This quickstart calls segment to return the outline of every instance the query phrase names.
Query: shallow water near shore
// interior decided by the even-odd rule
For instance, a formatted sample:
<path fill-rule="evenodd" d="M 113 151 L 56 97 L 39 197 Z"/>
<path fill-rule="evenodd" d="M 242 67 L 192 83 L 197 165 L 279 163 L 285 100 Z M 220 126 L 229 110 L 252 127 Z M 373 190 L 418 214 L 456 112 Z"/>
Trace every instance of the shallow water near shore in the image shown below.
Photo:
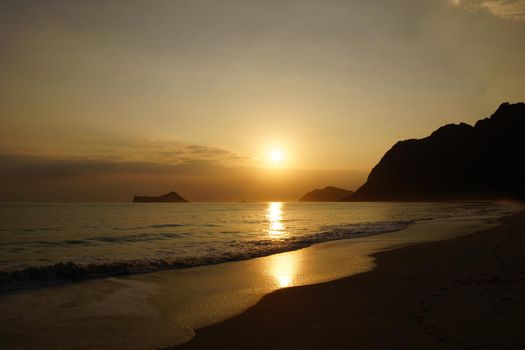
<path fill-rule="evenodd" d="M 241 312 L 258 301 L 264 295 L 276 289 L 328 281 L 371 270 L 375 264 L 370 255 L 375 252 L 399 246 L 429 241 L 453 238 L 493 226 L 497 217 L 519 210 L 522 206 L 513 204 L 500 206 L 501 210 L 480 212 L 476 215 L 458 216 L 416 222 L 399 231 L 328 242 L 303 249 L 242 261 L 178 270 L 171 270 L 125 277 L 98 279 L 75 284 L 20 292 L 3 295 L 0 300 L 0 335 L 6 348 L 94 348 L 151 349 L 171 346 L 191 339 L 195 329 L 223 320 Z"/>
<path fill-rule="evenodd" d="M 413 223 L 451 218 L 502 215 L 512 209 L 512 205 L 486 202 L 451 203 L 270 203 L 186 203 L 150 204 L 116 203 L 46 203 L 0 204 L 0 289 L 4 290 L 104 277 L 200 266 L 249 259 L 298 249 L 324 242 L 402 230 Z"/>

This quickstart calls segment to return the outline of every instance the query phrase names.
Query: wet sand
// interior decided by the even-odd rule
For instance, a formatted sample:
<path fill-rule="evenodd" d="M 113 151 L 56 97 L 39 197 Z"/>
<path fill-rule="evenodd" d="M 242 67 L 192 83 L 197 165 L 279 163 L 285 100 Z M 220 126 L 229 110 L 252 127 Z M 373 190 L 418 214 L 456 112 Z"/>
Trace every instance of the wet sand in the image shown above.
<path fill-rule="evenodd" d="M 331 282 L 283 289 L 271 293 L 245 312 L 226 321 L 198 330 L 195 338 L 176 349 L 322 349 L 347 348 L 360 349 L 525 349 L 525 213 L 506 218 L 498 227 L 450 240 L 422 244 L 374 254 L 378 266 L 372 271 Z"/>

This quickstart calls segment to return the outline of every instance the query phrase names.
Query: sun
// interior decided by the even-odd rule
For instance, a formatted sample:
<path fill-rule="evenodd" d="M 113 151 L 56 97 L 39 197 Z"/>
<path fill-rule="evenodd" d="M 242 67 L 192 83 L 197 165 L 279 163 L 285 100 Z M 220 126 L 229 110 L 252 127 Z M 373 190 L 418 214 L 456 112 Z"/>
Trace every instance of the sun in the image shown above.
<path fill-rule="evenodd" d="M 272 150 L 269 155 L 270 160 L 275 163 L 281 163 L 284 157 L 283 152 L 279 150 Z"/>

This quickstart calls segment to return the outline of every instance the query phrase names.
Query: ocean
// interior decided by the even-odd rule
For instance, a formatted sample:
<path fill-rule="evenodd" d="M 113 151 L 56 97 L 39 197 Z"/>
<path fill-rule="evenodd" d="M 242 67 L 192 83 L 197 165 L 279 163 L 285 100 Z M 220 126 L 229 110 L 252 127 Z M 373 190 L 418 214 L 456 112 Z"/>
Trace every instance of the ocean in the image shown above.
<path fill-rule="evenodd" d="M 376 253 L 404 246 L 455 238 L 496 226 L 499 218 L 523 209 L 523 204 L 507 202 L 419 203 L 198 203 L 176 204 L 84 203 L 0 204 L 0 338 L 5 349 L 87 349 L 162 349 L 191 340 L 197 329 L 223 321 L 241 313 L 268 294 L 278 289 L 326 282 L 372 271 L 376 265 Z"/>
<path fill-rule="evenodd" d="M 522 208 L 522 204 L 505 202 L 399 203 L 322 203 L 270 202 L 265 203 L 42 203 L 0 204 L 0 282 L 5 285 L 15 282 L 47 282 L 55 280 L 75 280 L 185 268 L 253 258 L 302 248 L 319 243 L 402 230 L 415 223 L 424 221 L 490 219 L 515 212 Z"/>

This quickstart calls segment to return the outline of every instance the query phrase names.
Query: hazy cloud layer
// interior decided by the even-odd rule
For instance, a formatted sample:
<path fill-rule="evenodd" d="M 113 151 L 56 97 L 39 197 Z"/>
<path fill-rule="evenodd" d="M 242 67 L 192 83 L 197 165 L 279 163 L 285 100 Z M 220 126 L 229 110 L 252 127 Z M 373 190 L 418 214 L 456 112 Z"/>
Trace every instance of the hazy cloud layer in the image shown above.
<path fill-rule="evenodd" d="M 115 158 L 128 161 L 141 161 L 156 162 L 173 165 L 179 165 L 201 163 L 209 163 L 225 165 L 239 165 L 250 161 L 251 158 L 242 156 L 232 151 L 216 147 L 193 144 L 188 144 L 174 141 L 154 140 L 148 140 L 137 143 L 133 145 L 115 150 Z"/>
<path fill-rule="evenodd" d="M 15 176 L 19 179 L 38 179 L 39 181 L 52 180 L 58 180 L 68 178 L 88 177 L 101 175 L 132 174 L 138 175 L 143 174 L 191 174 L 210 171 L 223 166 L 214 160 L 207 160 L 195 158 L 186 158 L 177 164 L 165 164 L 153 161 L 141 161 L 80 158 L 51 158 L 35 156 L 5 154 L 0 156 L 0 168 L 4 176 L 9 175 Z"/>
<path fill-rule="evenodd" d="M 0 201 L 129 201 L 134 194 L 143 195 L 157 195 L 174 190 L 192 201 L 273 200 L 295 200 L 311 188 L 332 185 L 354 189 L 364 181 L 366 173 L 362 171 L 355 172 L 343 170 L 323 171 L 288 169 L 271 169 L 257 166 L 257 161 L 220 148 L 174 142 L 148 141 L 126 146 L 122 145 L 102 153 L 97 151 L 82 155 L 67 155 L 50 152 L 36 152 L 0 153 Z"/>
<path fill-rule="evenodd" d="M 150 163 L 158 163 L 166 166 L 200 164 L 212 164 L 230 166 L 251 164 L 253 158 L 242 156 L 232 151 L 216 147 L 163 140 L 143 140 L 134 142 L 109 144 L 109 143 L 71 149 L 67 147 L 63 148 L 37 149 L 8 149 L 3 151 L 0 157 L 7 157 L 12 160 L 23 161 L 28 164 L 37 164 L 44 159 L 52 164 L 64 162 L 88 164 L 123 163 L 131 164 Z"/>
<path fill-rule="evenodd" d="M 477 11 L 484 10 L 497 17 L 502 19 L 525 20 L 525 0 L 451 0 L 456 5 L 461 6 L 471 11 Z"/>

